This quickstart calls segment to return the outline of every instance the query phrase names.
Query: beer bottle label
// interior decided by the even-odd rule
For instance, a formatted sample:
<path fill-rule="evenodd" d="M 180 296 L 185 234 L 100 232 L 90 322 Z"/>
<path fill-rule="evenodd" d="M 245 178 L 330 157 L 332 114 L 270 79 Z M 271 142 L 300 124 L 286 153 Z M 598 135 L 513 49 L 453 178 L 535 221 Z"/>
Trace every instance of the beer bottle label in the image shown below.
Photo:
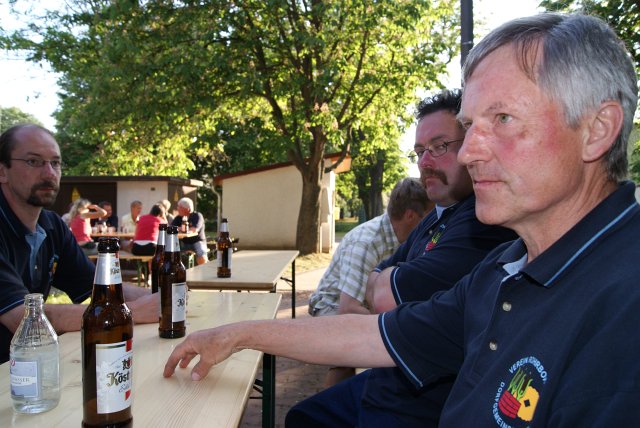
<path fill-rule="evenodd" d="M 104 344 L 96 344 L 96 376 L 97 398 L 97 414 L 108 414 L 121 411 L 131 406 L 132 380 L 132 339 L 123 342 Z"/>
<path fill-rule="evenodd" d="M 96 266 L 94 284 L 102 285 L 121 284 L 122 282 L 121 272 L 119 260 L 115 253 L 99 253 Z"/>
<path fill-rule="evenodd" d="M 232 252 L 233 252 L 229 247 L 229 249 L 221 251 L 218 252 L 217 263 L 217 267 L 219 268 L 225 266 L 229 269 L 233 268 L 232 267 Z"/>
<path fill-rule="evenodd" d="M 186 317 L 186 282 L 180 283 L 172 283 L 172 322 L 178 322 L 185 321 Z"/>

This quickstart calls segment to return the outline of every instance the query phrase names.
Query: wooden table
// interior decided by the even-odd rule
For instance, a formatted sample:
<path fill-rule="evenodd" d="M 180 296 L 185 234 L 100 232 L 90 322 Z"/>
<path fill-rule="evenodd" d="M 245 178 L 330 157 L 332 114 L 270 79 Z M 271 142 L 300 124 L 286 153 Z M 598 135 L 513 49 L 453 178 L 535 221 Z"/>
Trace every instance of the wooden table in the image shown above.
<path fill-rule="evenodd" d="M 206 378 L 198 382 L 191 381 L 190 373 L 195 361 L 186 369 L 177 368 L 174 375 L 166 380 L 162 375 L 163 367 L 171 351 L 182 339 L 162 339 L 158 337 L 157 324 L 147 324 L 134 326 L 133 406 L 132 410 L 134 425 L 140 427 L 236 427 L 239 423 L 252 389 L 261 358 L 265 358 L 268 365 L 275 364 L 275 357 L 252 350 L 242 350 L 225 361 L 213 367 Z M 81 346 L 80 332 L 72 332 L 60 336 L 61 367 L 62 377 L 60 402 L 56 408 L 38 415 L 24 415 L 13 412 L 10 395 L 8 362 L 0 366 L 3 381 L 0 385 L 0 427 L 79 427 L 82 419 Z M 201 291 L 191 291 L 188 296 L 187 333 L 206 328 L 243 320 L 274 319 L 281 298 L 280 294 L 216 293 Z M 275 396 L 263 396 L 263 426 L 274 426 Z M 276 389 L 274 384 L 265 386 L 264 393 L 273 393 Z M 263 379 L 267 384 L 274 381 L 272 372 L 269 379 Z"/>
<path fill-rule="evenodd" d="M 295 260 L 299 253 L 297 250 L 243 250 L 232 254 L 232 274 L 230 278 L 217 278 L 217 261 L 212 261 L 187 270 L 187 284 L 190 289 L 223 290 L 252 291 L 264 291 L 275 292 L 277 281 L 281 278 L 292 286 L 292 318 L 295 318 Z M 290 263 L 292 271 L 291 279 L 282 277 L 283 273 Z"/>
<path fill-rule="evenodd" d="M 90 236 L 95 239 L 102 237 L 117 237 L 121 239 L 133 239 L 136 233 L 133 232 L 108 232 L 104 233 L 92 233 Z M 185 233 L 179 232 L 177 238 L 182 239 L 186 237 L 193 237 L 199 235 L 195 232 L 191 232 Z"/>

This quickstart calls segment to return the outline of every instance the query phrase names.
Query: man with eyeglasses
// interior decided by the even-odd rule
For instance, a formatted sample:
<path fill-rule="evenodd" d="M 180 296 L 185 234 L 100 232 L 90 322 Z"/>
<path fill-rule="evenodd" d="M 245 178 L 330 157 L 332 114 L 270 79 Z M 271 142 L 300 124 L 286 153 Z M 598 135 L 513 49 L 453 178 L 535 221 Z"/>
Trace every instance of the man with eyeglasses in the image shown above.
<path fill-rule="evenodd" d="M 515 239 L 515 234 L 507 229 L 481 224 L 475 216 L 475 198 L 470 177 L 465 167 L 458 162 L 456 157 L 466 134 L 456 119 L 460 106 L 461 94 L 460 90 L 445 90 L 419 103 L 417 110 L 417 124 L 414 151 L 410 153 L 409 159 L 418 163 L 421 178 L 430 199 L 436 203 L 436 208 L 417 226 L 404 244 L 390 257 L 379 264 L 369 276 L 367 287 L 367 300 L 374 313 L 385 312 L 404 302 L 428 300 L 434 292 L 449 288 L 465 274 L 469 272 L 489 251 L 502 242 Z"/>
<path fill-rule="evenodd" d="M 23 316 L 24 296 L 29 293 L 42 293 L 46 299 L 52 286 L 66 292 L 74 302 L 79 303 L 90 297 L 94 276 L 94 265 L 82 252 L 68 227 L 57 214 L 45 209 L 54 203 L 57 195 L 63 166 L 59 147 L 52 134 L 46 129 L 36 125 L 17 125 L 5 131 L 0 137 L 0 362 L 8 361 L 10 341 Z M 137 323 L 157 322 L 158 299 L 146 289 L 134 286 L 124 286 L 125 297 Z M 47 316 L 58 333 L 79 330 L 84 306 L 76 304 L 45 305 Z"/>

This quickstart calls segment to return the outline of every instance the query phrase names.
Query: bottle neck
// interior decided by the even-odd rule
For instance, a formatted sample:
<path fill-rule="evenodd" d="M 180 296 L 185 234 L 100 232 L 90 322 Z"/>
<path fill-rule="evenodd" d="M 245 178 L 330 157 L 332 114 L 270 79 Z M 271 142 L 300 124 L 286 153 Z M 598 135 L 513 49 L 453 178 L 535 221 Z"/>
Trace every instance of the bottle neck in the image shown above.
<path fill-rule="evenodd" d="M 36 317 L 40 316 L 43 312 L 43 305 L 44 301 L 43 299 L 43 295 L 39 293 L 32 293 L 34 294 L 29 294 L 25 296 L 25 316 L 32 317 Z"/>
<path fill-rule="evenodd" d="M 229 231 L 228 227 L 228 223 L 226 222 L 222 222 L 220 228 L 220 233 L 227 233 L 227 235 Z"/>
<path fill-rule="evenodd" d="M 161 230 L 163 229 L 159 230 L 157 242 L 157 246 L 165 246 L 166 236 L 166 230 Z"/>
<path fill-rule="evenodd" d="M 180 249 L 179 242 L 177 234 L 167 234 L 166 236 L 165 247 L 165 254 L 168 253 L 180 253 Z"/>

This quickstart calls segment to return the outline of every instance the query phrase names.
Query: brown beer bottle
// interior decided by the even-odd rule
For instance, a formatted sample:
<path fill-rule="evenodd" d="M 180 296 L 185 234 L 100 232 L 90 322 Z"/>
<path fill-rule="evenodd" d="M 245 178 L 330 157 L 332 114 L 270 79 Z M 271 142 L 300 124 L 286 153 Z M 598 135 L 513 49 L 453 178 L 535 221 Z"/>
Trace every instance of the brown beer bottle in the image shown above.
<path fill-rule="evenodd" d="M 159 283 L 161 306 L 161 310 L 159 326 L 159 336 L 165 338 L 179 338 L 185 336 L 186 328 L 186 270 L 181 260 L 177 226 L 168 226 L 166 236 L 164 258 L 163 263 L 159 271 Z"/>
<path fill-rule="evenodd" d="M 123 427 L 132 426 L 132 357 L 133 319 L 130 311 L 124 302 L 121 274 L 118 252 L 119 248 L 119 238 L 100 238 L 98 245 L 98 256 L 91 302 L 83 315 L 81 327 L 82 358 L 83 410 L 82 427 Z"/>
<path fill-rule="evenodd" d="M 182 223 L 181 228 L 182 226 L 181 232 L 186 233 L 190 232 L 189 231 L 189 226 L 188 215 L 182 217 Z"/>
<path fill-rule="evenodd" d="M 217 277 L 223 278 L 227 278 L 231 276 L 231 265 L 233 246 L 229 234 L 228 222 L 226 218 L 223 218 L 220 226 L 219 237 L 218 235 L 216 246 L 217 252 L 216 256 L 217 260 Z"/>
<path fill-rule="evenodd" d="M 165 247 L 167 224 L 160 224 L 155 253 L 151 261 L 151 288 L 153 294 L 159 291 L 159 270 L 163 263 Z"/>

